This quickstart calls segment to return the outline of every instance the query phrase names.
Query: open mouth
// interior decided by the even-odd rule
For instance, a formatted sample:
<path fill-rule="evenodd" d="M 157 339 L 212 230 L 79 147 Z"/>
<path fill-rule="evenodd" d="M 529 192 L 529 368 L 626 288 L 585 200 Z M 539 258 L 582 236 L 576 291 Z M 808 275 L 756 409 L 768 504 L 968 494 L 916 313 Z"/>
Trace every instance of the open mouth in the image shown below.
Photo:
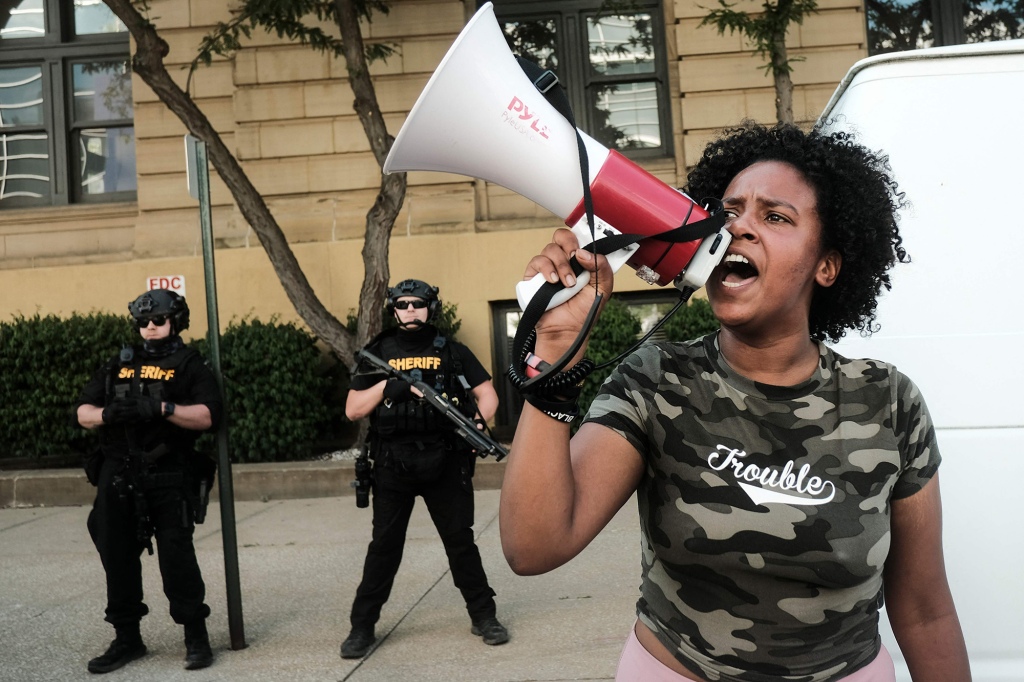
<path fill-rule="evenodd" d="M 721 265 L 722 272 L 721 283 L 726 287 L 734 288 L 742 286 L 751 282 L 758 277 L 758 271 L 749 261 L 746 257 L 736 253 L 726 255 L 723 259 Z"/>

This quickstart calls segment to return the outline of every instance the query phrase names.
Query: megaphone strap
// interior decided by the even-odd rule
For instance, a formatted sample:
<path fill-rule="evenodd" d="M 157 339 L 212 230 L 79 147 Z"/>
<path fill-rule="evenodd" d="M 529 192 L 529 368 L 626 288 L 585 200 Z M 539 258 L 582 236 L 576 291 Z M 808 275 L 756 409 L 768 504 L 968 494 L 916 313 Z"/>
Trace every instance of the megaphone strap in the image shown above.
<path fill-rule="evenodd" d="M 584 141 L 578 130 L 568 96 L 556 75 L 550 70 L 544 69 L 535 63 L 519 55 L 515 56 L 516 61 L 538 91 L 552 107 L 568 121 L 575 132 L 579 159 L 583 192 L 583 203 L 592 240 L 594 236 L 594 210 L 589 179 L 589 158 Z"/>
<path fill-rule="evenodd" d="M 720 201 L 712 199 L 706 199 L 704 205 L 710 209 L 708 217 L 661 233 L 650 235 L 627 233 L 602 236 L 594 242 L 593 247 L 587 245 L 585 250 L 602 255 L 607 255 L 620 249 L 628 247 L 642 240 L 647 239 L 672 243 L 681 243 L 701 240 L 719 231 L 724 224 L 725 217 Z"/>
<path fill-rule="evenodd" d="M 553 87 L 559 83 L 557 76 L 550 70 L 546 70 L 539 76 L 533 80 L 533 84 L 541 94 L 545 94 Z"/>

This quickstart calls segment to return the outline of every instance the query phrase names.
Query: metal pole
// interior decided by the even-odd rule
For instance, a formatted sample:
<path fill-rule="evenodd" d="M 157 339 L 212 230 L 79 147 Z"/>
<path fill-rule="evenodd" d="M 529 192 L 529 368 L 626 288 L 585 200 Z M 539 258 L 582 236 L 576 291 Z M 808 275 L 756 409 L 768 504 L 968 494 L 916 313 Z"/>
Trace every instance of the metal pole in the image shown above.
<path fill-rule="evenodd" d="M 242 611 L 237 550 L 236 523 L 235 519 L 231 465 L 228 446 L 227 407 L 220 361 L 220 339 L 214 256 L 209 177 L 206 146 L 204 142 L 190 136 L 188 140 L 194 145 L 203 252 L 208 320 L 208 338 L 210 349 L 210 361 L 225 403 L 223 416 L 217 429 L 218 469 L 219 491 L 230 638 L 232 650 L 246 649 Z"/>

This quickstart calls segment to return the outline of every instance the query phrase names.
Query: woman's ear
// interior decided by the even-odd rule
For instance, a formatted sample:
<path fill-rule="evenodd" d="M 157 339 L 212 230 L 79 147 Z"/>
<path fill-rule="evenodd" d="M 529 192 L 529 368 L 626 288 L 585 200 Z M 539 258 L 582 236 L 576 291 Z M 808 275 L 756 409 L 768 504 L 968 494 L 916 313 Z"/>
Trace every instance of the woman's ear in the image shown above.
<path fill-rule="evenodd" d="M 825 253 L 819 262 L 815 279 L 816 283 L 823 287 L 829 287 L 833 285 L 840 271 L 842 263 L 842 256 L 838 251 L 831 249 Z"/>

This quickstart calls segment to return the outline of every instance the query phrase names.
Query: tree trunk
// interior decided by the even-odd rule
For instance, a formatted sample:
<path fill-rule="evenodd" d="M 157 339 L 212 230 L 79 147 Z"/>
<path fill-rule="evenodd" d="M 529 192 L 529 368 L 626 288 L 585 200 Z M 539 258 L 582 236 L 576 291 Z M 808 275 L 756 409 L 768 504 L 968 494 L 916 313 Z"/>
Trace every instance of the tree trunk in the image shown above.
<path fill-rule="evenodd" d="M 364 278 L 361 290 L 355 347 L 360 349 L 381 330 L 383 309 L 387 286 L 390 279 L 389 260 L 389 243 L 394 224 L 404 202 L 407 182 L 405 173 L 382 175 L 379 192 L 372 207 L 367 214 L 363 250 Z M 334 0 L 349 80 L 355 99 L 353 105 L 377 161 L 382 168 L 395 139 L 387 131 L 367 67 L 358 14 L 353 0 Z M 366 442 L 370 422 L 364 418 L 359 424 L 358 443 Z"/>
<path fill-rule="evenodd" d="M 136 42 L 136 51 L 132 59 L 132 68 L 136 72 L 195 137 L 206 143 L 211 163 L 227 186 L 245 219 L 257 235 L 289 299 L 300 316 L 316 336 L 326 343 L 339 357 L 350 358 L 355 349 L 355 339 L 321 303 L 307 280 L 284 235 L 263 199 L 205 115 L 190 97 L 173 81 L 163 61 L 169 50 L 167 43 L 159 36 L 154 26 L 136 10 L 131 0 L 104 0 L 108 6 L 126 26 Z"/>
<path fill-rule="evenodd" d="M 794 123 L 793 104 L 793 86 L 788 63 L 788 54 L 785 42 L 785 31 L 781 36 L 775 35 L 771 54 L 772 60 L 772 68 L 775 91 L 776 117 L 779 123 Z"/>
<path fill-rule="evenodd" d="M 355 346 L 359 348 L 379 332 L 382 326 L 383 303 L 390 278 L 389 263 L 389 243 L 393 227 L 404 201 L 406 189 L 406 173 L 382 175 L 380 189 L 373 206 L 367 214 L 363 252 L 364 278 L 361 290 Z M 386 128 L 366 62 L 358 15 L 353 0 L 334 0 L 350 85 L 355 97 L 353 105 L 378 163 L 382 167 L 394 141 Z"/>

